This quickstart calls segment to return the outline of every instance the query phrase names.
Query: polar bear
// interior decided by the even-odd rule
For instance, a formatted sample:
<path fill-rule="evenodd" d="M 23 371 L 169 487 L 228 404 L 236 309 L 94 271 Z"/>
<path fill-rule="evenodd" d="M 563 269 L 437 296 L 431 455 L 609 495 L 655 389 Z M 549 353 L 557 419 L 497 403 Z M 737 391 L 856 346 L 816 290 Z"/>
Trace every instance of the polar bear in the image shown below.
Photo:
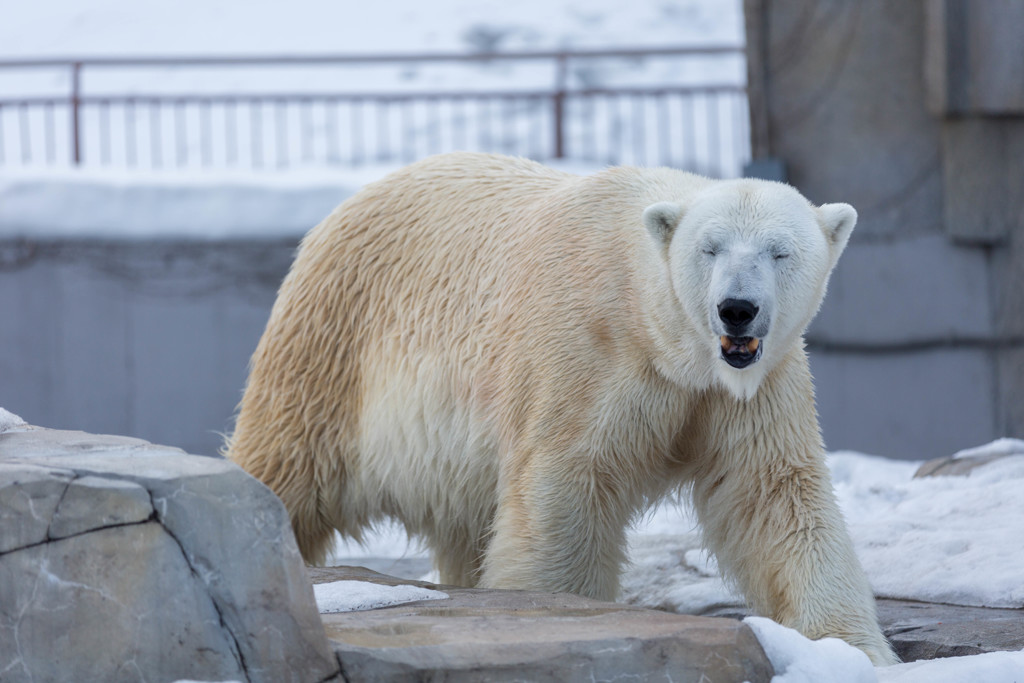
<path fill-rule="evenodd" d="M 609 601 L 617 594 L 627 526 L 652 503 L 677 489 L 690 492 L 709 549 L 758 612 L 814 638 L 835 635 L 863 649 L 877 664 L 895 661 L 876 621 L 873 597 L 836 505 L 825 463 L 802 334 L 824 297 L 827 280 L 854 227 L 857 213 L 845 203 L 815 207 L 788 185 L 758 180 L 713 180 L 671 169 L 613 168 L 581 178 L 524 159 L 457 152 L 425 159 L 368 186 L 341 205 L 304 238 L 251 362 L 249 378 L 226 454 L 273 489 L 286 504 L 302 555 L 311 563 L 324 562 L 335 529 L 352 538 L 385 517 L 395 518 L 429 545 L 444 584 L 572 592 Z"/>

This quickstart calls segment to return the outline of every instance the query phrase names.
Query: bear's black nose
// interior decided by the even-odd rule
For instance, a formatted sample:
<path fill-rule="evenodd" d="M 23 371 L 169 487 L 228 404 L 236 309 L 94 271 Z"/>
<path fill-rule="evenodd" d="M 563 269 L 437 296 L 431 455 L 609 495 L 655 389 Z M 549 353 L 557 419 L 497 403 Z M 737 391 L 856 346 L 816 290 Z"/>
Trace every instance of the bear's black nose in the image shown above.
<path fill-rule="evenodd" d="M 750 301 L 730 298 L 725 300 L 718 305 L 718 313 L 720 318 L 726 325 L 730 329 L 727 331 L 740 331 L 754 319 L 760 309 Z"/>

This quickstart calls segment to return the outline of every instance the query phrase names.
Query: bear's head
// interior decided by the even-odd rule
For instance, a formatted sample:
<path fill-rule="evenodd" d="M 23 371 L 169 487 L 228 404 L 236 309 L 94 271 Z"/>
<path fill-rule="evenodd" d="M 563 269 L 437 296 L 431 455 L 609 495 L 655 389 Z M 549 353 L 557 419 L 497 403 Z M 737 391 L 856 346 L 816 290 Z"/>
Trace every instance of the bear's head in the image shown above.
<path fill-rule="evenodd" d="M 698 345 L 713 368 L 713 375 L 737 398 L 750 399 L 767 373 L 797 344 L 824 297 L 829 275 L 846 245 L 858 216 L 848 204 L 825 204 L 817 208 L 790 186 L 774 182 L 750 179 L 712 182 L 682 202 L 658 202 L 646 208 L 642 220 L 667 260 L 668 274 L 676 297 L 690 328 L 696 331 Z"/>

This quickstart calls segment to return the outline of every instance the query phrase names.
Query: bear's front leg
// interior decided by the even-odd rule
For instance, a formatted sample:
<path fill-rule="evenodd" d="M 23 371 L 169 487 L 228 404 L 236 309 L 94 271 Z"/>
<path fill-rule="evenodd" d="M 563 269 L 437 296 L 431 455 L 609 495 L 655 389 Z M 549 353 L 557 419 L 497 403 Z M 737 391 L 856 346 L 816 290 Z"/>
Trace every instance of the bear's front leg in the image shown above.
<path fill-rule="evenodd" d="M 811 638 L 838 637 L 863 650 L 877 666 L 898 662 L 877 623 L 873 594 L 855 553 L 831 487 L 813 401 L 813 389 L 805 355 L 797 350 L 772 371 L 752 399 L 742 402 L 721 391 L 708 396 L 698 418 L 696 444 L 700 450 L 692 476 L 694 503 L 701 520 L 707 546 L 714 552 L 724 573 L 735 579 L 756 611 Z"/>
<path fill-rule="evenodd" d="M 611 481 L 605 481 L 593 467 L 592 455 L 538 454 L 505 475 L 491 541 L 485 557 L 482 587 L 568 592 L 603 600 L 614 600 L 618 591 L 618 579 L 625 556 L 625 530 L 631 512 Z"/>

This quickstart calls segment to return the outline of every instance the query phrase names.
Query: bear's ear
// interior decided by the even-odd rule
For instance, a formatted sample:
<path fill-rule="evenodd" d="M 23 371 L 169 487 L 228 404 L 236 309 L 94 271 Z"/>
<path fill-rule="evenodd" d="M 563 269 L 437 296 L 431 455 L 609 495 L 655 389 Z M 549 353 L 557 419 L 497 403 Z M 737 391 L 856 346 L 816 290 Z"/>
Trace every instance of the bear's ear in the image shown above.
<path fill-rule="evenodd" d="M 673 202 L 658 202 L 647 207 L 644 211 L 642 217 L 644 225 L 654 238 L 660 243 L 666 244 L 670 241 L 671 237 L 683 214 L 683 209 L 680 205 Z"/>
<path fill-rule="evenodd" d="M 843 203 L 823 204 L 818 208 L 818 212 L 822 227 L 835 259 L 843 251 L 849 239 L 857 220 L 857 212 L 851 205 Z"/>

